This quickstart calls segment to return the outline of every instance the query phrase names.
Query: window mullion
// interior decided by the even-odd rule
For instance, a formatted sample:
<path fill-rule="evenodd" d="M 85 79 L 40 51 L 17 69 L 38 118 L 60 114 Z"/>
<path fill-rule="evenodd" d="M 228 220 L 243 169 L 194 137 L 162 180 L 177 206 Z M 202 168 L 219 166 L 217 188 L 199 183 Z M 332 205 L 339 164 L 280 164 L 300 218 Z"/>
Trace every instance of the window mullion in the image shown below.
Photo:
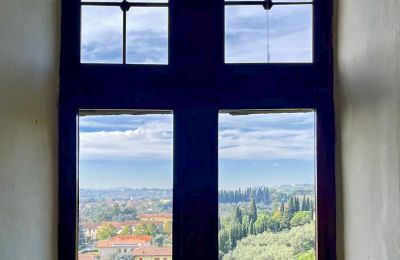
<path fill-rule="evenodd" d="M 174 216 L 174 240 L 173 251 L 174 259 L 193 259 L 193 255 L 197 259 L 218 259 L 218 195 L 217 188 L 218 182 L 217 171 L 218 167 L 217 150 L 217 142 L 218 118 L 217 110 L 209 109 L 193 108 L 195 109 L 179 109 L 174 111 Z"/>
<path fill-rule="evenodd" d="M 171 56 L 173 64 L 179 73 L 185 76 L 194 74 L 203 76 L 215 73 L 218 66 L 223 65 L 223 18 L 221 14 L 223 13 L 223 1 L 197 0 L 192 0 L 188 1 L 180 0 L 175 1 L 171 1 L 170 26 L 170 37 L 172 42 L 171 47 Z"/>

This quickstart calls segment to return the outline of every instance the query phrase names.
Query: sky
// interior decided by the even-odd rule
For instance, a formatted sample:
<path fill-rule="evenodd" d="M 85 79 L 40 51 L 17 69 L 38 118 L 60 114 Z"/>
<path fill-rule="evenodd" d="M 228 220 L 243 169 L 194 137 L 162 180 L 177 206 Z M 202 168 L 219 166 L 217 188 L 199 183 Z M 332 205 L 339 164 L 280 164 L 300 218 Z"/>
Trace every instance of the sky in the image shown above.
<path fill-rule="evenodd" d="M 225 62 L 230 63 L 254 63 L 267 62 L 268 58 L 267 44 L 269 38 L 269 62 L 312 62 L 312 5 L 298 5 L 296 6 L 274 6 L 268 13 L 260 6 L 226 6 L 225 11 Z M 168 64 L 168 7 L 133 7 L 127 13 L 127 63 L 140 64 Z M 119 7 L 83 6 L 82 13 L 81 62 L 86 63 L 122 63 L 122 12 Z M 267 33 L 267 20 L 268 22 L 269 33 Z"/>
<path fill-rule="evenodd" d="M 219 114 L 219 189 L 230 189 L 245 188 L 251 186 L 272 186 L 286 184 L 312 184 L 314 180 L 314 112 L 302 113 L 258 114 L 242 116 L 234 116 L 227 114 Z M 143 188 L 172 188 L 173 162 L 173 114 L 161 115 L 81 116 L 79 120 L 79 183 L 81 188 L 107 188 L 120 187 Z"/>

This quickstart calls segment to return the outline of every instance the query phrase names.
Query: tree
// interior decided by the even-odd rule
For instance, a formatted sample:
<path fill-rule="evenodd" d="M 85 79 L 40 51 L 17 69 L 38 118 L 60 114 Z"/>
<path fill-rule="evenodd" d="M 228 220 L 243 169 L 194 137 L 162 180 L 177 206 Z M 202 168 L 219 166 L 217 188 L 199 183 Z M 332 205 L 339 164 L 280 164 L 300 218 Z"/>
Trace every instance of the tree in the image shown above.
<path fill-rule="evenodd" d="M 313 216 L 314 212 L 314 207 L 312 202 L 310 200 L 310 214 L 312 219 L 314 218 L 314 214 Z"/>
<path fill-rule="evenodd" d="M 164 223 L 163 228 L 163 232 L 168 235 L 171 235 L 172 234 L 172 230 L 173 226 L 172 225 L 172 221 L 166 221 L 168 222 Z"/>
<path fill-rule="evenodd" d="M 161 234 L 157 234 L 152 240 L 152 244 L 157 247 L 163 247 L 165 243 L 168 238 L 166 235 Z"/>
<path fill-rule="evenodd" d="M 129 236 L 127 235 L 132 235 L 133 233 L 131 226 L 125 226 L 121 232 L 118 234 L 120 235 Z"/>
<path fill-rule="evenodd" d="M 234 207 L 232 216 L 232 220 L 235 222 L 233 223 L 242 224 L 242 213 L 239 207 L 237 205 L 236 207 Z"/>
<path fill-rule="evenodd" d="M 298 256 L 305 257 L 313 251 L 315 246 L 315 225 L 311 223 L 303 226 L 295 227 L 291 229 L 276 233 L 265 232 L 256 236 L 252 235 L 245 238 L 237 242 L 236 248 L 232 248 L 231 251 L 223 256 L 223 260 L 251 259 L 251 260 L 280 259 L 298 259 Z M 311 258 L 300 258 L 303 260 L 308 260 Z"/>
<path fill-rule="evenodd" d="M 116 202 L 113 206 L 112 211 L 111 210 L 112 215 L 118 215 L 121 211 L 119 206 Z"/>
<path fill-rule="evenodd" d="M 310 250 L 308 251 L 303 253 L 298 256 L 297 260 L 315 260 L 315 252 L 314 250 Z"/>
<path fill-rule="evenodd" d="M 283 216 L 284 213 L 284 210 L 285 206 L 283 201 L 281 201 L 280 208 L 280 212 Z"/>
<path fill-rule="evenodd" d="M 249 219 L 251 222 L 255 222 L 257 219 L 257 209 L 256 204 L 254 198 L 255 197 L 252 197 L 250 203 L 250 208 Z"/>
<path fill-rule="evenodd" d="M 291 226 L 298 226 L 306 224 L 310 222 L 311 221 L 311 217 L 309 212 L 307 211 L 297 211 L 293 216 L 290 221 Z"/>
<path fill-rule="evenodd" d="M 116 235 L 116 229 L 112 224 L 106 223 L 102 225 L 96 233 L 96 239 L 99 240 L 105 240 L 110 238 Z"/>
<path fill-rule="evenodd" d="M 306 211 L 310 210 L 308 208 L 307 201 L 305 195 L 303 195 L 303 197 L 301 205 L 301 211 Z"/>
<path fill-rule="evenodd" d="M 295 208 L 295 212 L 301 211 L 300 210 L 300 203 L 298 198 L 296 196 L 294 199 Z"/>
<path fill-rule="evenodd" d="M 155 236 L 157 231 L 156 226 L 152 224 L 143 224 L 138 226 L 137 226 L 134 231 L 134 235 L 144 235 Z"/>
<path fill-rule="evenodd" d="M 296 211 L 295 207 L 295 203 L 293 197 L 290 197 L 288 204 L 287 212 L 289 217 L 290 219 L 291 217 Z"/>

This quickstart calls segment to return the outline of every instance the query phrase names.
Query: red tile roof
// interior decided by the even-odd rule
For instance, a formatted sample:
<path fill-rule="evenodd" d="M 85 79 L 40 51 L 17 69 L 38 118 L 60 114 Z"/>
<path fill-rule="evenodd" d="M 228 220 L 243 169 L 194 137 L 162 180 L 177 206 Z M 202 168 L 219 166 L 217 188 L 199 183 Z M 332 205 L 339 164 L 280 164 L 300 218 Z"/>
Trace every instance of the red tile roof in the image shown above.
<path fill-rule="evenodd" d="M 172 247 L 140 247 L 142 248 L 137 248 L 132 251 L 132 254 L 135 256 L 172 256 Z"/>
<path fill-rule="evenodd" d="M 92 254 L 78 254 L 78 260 L 91 260 L 93 259 L 91 255 Z"/>
<path fill-rule="evenodd" d="M 99 227 L 100 225 L 101 227 L 101 223 L 83 223 L 82 226 L 83 228 L 88 229 L 95 229 Z"/>
<path fill-rule="evenodd" d="M 151 236 L 137 235 L 135 236 L 117 236 L 113 237 L 108 240 L 103 240 L 98 242 L 97 245 L 98 248 L 103 248 L 112 247 L 116 245 L 124 245 L 137 244 L 142 245 L 146 243 L 151 241 Z"/>

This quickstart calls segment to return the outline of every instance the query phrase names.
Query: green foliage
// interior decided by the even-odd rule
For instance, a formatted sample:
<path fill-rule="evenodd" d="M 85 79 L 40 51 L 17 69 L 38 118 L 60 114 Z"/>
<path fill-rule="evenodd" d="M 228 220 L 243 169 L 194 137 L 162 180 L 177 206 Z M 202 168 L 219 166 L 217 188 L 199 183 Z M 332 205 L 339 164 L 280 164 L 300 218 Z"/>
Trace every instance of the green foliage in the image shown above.
<path fill-rule="evenodd" d="M 105 202 L 101 203 L 96 203 L 91 205 L 91 206 L 84 209 L 80 210 L 80 217 L 84 222 L 88 222 L 99 223 L 105 221 L 119 221 L 117 222 L 131 221 L 137 219 L 137 213 L 136 209 L 130 206 L 119 206 L 117 203 L 110 205 Z"/>
<path fill-rule="evenodd" d="M 260 187 L 254 188 L 248 188 L 244 190 L 239 189 L 234 191 L 229 191 L 223 190 L 219 192 L 219 201 L 222 203 L 234 203 L 250 201 L 251 198 L 256 199 L 254 200 L 258 203 L 263 203 L 267 205 L 269 205 L 271 202 L 269 189 L 266 187 Z"/>
<path fill-rule="evenodd" d="M 237 224 L 242 224 L 242 213 L 239 207 L 237 206 L 236 206 L 233 211 L 232 220 Z"/>
<path fill-rule="evenodd" d="M 310 222 L 311 221 L 311 217 L 310 212 L 306 211 L 297 211 L 293 216 L 290 221 L 291 226 L 297 226 L 306 224 Z"/>
<path fill-rule="evenodd" d="M 120 235 L 129 236 L 127 235 L 132 235 L 133 233 L 131 226 L 125 226 L 119 234 Z"/>
<path fill-rule="evenodd" d="M 256 236 L 252 235 L 245 238 L 237 242 L 237 247 L 227 254 L 223 256 L 223 260 L 285 260 L 296 259 L 304 253 L 314 249 L 315 239 L 315 231 L 314 224 L 308 224 L 303 226 L 297 227 L 277 233 L 265 232 Z"/>
<path fill-rule="evenodd" d="M 281 201 L 280 208 L 280 212 L 283 216 L 285 210 L 284 203 L 285 202 Z"/>
<path fill-rule="evenodd" d="M 99 240 L 105 240 L 110 238 L 116 235 L 116 229 L 112 224 L 106 223 L 102 225 L 96 233 L 96 239 Z"/>
<path fill-rule="evenodd" d="M 309 251 L 302 253 L 297 257 L 297 260 L 314 260 L 315 258 L 315 251 L 313 250 L 309 250 Z"/>
<path fill-rule="evenodd" d="M 136 227 L 133 233 L 135 235 L 144 235 L 155 236 L 157 232 L 157 229 L 155 225 L 151 224 L 143 224 Z"/>
<path fill-rule="evenodd" d="M 255 222 L 257 219 L 257 209 L 255 201 L 253 197 L 252 196 L 250 203 L 250 207 L 249 218 L 250 222 Z"/>
<path fill-rule="evenodd" d="M 300 203 L 298 198 L 296 197 L 294 197 L 294 200 L 295 212 L 300 211 Z"/>
<path fill-rule="evenodd" d="M 162 247 L 169 243 L 169 239 L 167 235 L 161 234 L 157 234 L 152 240 L 152 244 L 157 247 Z"/>
<path fill-rule="evenodd" d="M 163 232 L 168 235 L 171 235 L 172 234 L 172 230 L 173 226 L 172 225 L 172 221 L 166 221 L 168 222 L 164 223 L 163 228 Z"/>

